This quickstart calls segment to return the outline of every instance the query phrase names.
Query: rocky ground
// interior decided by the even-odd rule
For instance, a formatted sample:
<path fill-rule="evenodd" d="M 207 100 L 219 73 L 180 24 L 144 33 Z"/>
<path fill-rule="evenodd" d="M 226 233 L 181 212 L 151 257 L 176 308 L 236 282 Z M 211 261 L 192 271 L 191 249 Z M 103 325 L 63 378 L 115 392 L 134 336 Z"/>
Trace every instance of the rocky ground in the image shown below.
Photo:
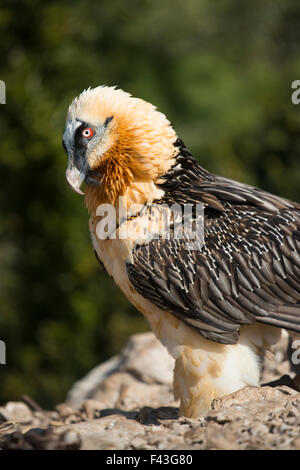
<path fill-rule="evenodd" d="M 178 417 L 178 404 L 174 401 L 171 387 L 173 362 L 151 333 L 145 333 L 132 337 L 120 355 L 95 368 L 70 390 L 66 402 L 59 405 L 52 411 L 43 410 L 27 396 L 19 402 L 9 402 L 0 408 L 0 449 L 162 449 L 300 449 L 300 389 L 292 379 L 294 375 L 287 357 L 288 338 L 286 334 L 272 355 L 268 355 L 265 361 L 262 384 L 269 383 L 259 388 L 248 387 L 225 398 L 213 401 L 213 410 L 203 419 L 196 420 Z"/>

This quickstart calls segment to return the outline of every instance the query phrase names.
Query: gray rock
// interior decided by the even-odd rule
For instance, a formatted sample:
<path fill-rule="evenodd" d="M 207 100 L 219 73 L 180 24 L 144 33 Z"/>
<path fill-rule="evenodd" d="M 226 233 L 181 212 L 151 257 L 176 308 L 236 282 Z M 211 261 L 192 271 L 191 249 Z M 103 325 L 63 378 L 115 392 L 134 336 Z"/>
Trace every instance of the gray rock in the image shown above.
<path fill-rule="evenodd" d="M 7 402 L 5 406 L 4 407 L 0 407 L 0 412 L 8 421 L 21 422 L 28 422 L 32 421 L 33 417 L 33 414 L 29 407 L 24 403 L 22 402 Z"/>
<path fill-rule="evenodd" d="M 300 423 L 300 393 L 293 381 L 293 372 L 286 353 L 288 342 L 286 335 L 276 348 L 273 355 L 266 357 L 262 382 L 271 381 L 269 385 L 260 387 L 247 387 L 226 397 L 214 400 L 210 411 L 205 418 L 195 420 L 182 417 L 178 418 L 178 404 L 174 401 L 172 387 L 172 377 L 173 361 L 151 332 L 133 336 L 119 355 L 92 370 L 88 375 L 74 385 L 68 395 L 67 402 L 57 406 L 54 411 L 35 410 L 31 411 L 27 405 L 21 402 L 10 402 L 0 408 L 0 449 L 108 449 L 113 450 L 124 449 L 128 450 L 141 449 L 172 450 L 211 449 L 300 449 L 299 431 Z"/>
<path fill-rule="evenodd" d="M 158 385 L 165 385 L 164 390 L 169 390 L 172 384 L 173 376 L 174 361 L 167 351 L 150 331 L 146 333 L 138 334 L 132 336 L 120 354 L 112 358 L 91 370 L 87 375 L 73 385 L 67 396 L 67 402 L 71 407 L 78 408 L 87 398 L 96 398 L 101 401 L 103 400 L 103 395 L 109 395 L 109 400 L 105 402 L 107 406 L 113 406 L 118 399 L 121 392 L 120 387 L 120 383 L 129 388 L 134 384 L 138 395 L 144 394 L 148 404 L 152 401 L 160 388 Z M 133 394 L 130 406 L 134 406 L 139 400 L 134 398 Z M 154 387 L 147 387 L 146 384 L 150 384 Z M 129 398 L 130 389 L 127 394 Z"/>

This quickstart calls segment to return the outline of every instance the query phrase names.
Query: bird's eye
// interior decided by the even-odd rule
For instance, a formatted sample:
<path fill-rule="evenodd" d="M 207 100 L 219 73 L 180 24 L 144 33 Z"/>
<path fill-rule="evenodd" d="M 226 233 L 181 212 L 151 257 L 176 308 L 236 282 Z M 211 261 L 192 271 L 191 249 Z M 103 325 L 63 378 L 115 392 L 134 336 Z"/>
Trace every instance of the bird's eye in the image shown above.
<path fill-rule="evenodd" d="M 92 128 L 88 127 L 82 130 L 82 137 L 84 137 L 86 139 L 90 139 L 94 134 L 94 130 Z"/>

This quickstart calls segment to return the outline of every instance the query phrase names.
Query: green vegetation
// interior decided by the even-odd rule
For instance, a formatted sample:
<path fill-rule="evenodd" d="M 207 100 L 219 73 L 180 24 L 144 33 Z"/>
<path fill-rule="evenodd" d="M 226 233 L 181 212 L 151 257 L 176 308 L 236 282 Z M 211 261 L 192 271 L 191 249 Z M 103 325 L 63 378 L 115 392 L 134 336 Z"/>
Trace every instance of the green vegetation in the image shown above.
<path fill-rule="evenodd" d="M 259 186 L 286 197 L 300 201 L 300 107 L 291 103 L 291 83 L 300 77 L 300 7 L 294 0 L 255 0 L 248 2 L 233 0 L 129 0 L 73 1 L 12 0 L 0 2 L 0 79 L 7 83 L 7 105 L 0 105 L 0 167 L 1 171 L 0 224 L 0 338 L 7 344 L 7 366 L 0 366 L 0 403 L 27 393 L 44 406 L 52 406 L 63 399 L 70 385 L 92 367 L 119 351 L 129 334 L 147 329 L 146 323 L 97 264 L 89 238 L 86 212 L 82 199 L 67 187 L 64 175 L 67 160 L 60 142 L 69 101 L 86 87 L 101 84 L 116 85 L 155 104 L 170 118 L 178 134 L 203 165 L 212 171 Z"/>

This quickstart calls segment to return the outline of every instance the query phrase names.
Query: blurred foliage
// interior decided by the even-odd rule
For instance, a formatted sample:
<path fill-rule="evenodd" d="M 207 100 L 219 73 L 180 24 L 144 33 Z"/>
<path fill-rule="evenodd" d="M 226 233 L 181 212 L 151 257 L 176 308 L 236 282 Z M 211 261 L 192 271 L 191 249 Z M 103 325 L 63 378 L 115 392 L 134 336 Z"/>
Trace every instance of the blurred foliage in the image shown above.
<path fill-rule="evenodd" d="M 0 337 L 7 343 L 7 366 L 1 366 L 0 402 L 28 394 L 46 407 L 63 400 L 72 383 L 101 361 L 118 352 L 130 334 L 147 329 L 146 323 L 97 264 L 89 238 L 87 223 L 88 218 L 82 199 L 66 186 L 64 174 L 67 161 L 60 142 L 69 101 L 86 87 L 101 84 L 116 85 L 157 105 L 170 119 L 179 135 L 204 167 L 212 171 L 253 184 L 292 199 L 300 200 L 300 108 L 291 103 L 291 82 L 300 78 L 300 6 L 293 0 L 255 0 L 248 2 L 233 0 L 103 0 L 99 2 L 79 1 L 2 0 L 0 7 L 0 78 L 7 84 L 7 105 L 0 105 L 0 160 L 1 176 L 0 219 Z"/>

